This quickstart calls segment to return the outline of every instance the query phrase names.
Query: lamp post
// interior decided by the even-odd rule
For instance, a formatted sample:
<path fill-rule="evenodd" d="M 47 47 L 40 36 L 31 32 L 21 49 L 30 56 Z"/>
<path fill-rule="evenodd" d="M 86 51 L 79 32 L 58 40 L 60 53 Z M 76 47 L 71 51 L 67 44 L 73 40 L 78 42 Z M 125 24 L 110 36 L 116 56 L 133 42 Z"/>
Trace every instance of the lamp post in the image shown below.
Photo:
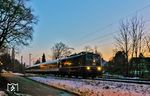
<path fill-rule="evenodd" d="M 12 50 L 12 57 L 13 67 L 13 71 L 15 71 L 15 47 L 13 47 Z"/>
<path fill-rule="evenodd" d="M 23 64 L 23 56 L 21 56 L 21 64 Z"/>
<path fill-rule="evenodd" d="M 31 66 L 31 56 L 32 54 L 30 52 L 29 57 L 29 66 Z"/>
<path fill-rule="evenodd" d="M 0 72 L 2 70 L 1 66 L 4 64 L 0 61 Z"/>

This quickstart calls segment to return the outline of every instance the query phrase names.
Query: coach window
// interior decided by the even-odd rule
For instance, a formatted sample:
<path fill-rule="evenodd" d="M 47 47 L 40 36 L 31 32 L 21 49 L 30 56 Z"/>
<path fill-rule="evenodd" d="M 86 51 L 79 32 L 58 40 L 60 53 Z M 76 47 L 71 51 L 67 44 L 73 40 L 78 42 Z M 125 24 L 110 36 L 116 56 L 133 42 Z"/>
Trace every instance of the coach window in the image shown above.
<path fill-rule="evenodd" d="M 71 61 L 67 60 L 64 62 L 65 67 L 66 66 L 70 66 L 72 64 Z"/>

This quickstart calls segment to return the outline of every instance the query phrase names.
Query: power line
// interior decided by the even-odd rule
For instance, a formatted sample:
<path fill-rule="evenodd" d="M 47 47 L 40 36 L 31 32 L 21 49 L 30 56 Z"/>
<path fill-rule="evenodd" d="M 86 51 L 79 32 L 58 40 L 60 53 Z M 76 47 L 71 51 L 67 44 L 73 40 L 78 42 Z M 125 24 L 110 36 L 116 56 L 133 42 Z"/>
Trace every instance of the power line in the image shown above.
<path fill-rule="evenodd" d="M 80 43 L 78 44 L 81 45 L 82 44 L 83 45 L 87 43 L 95 41 L 99 39 L 102 39 L 101 41 L 102 41 L 106 40 L 102 38 L 105 38 L 111 36 L 114 34 L 118 33 L 120 31 L 114 31 L 114 32 L 110 34 L 111 33 L 104 34 L 103 36 L 99 36 L 93 39 Z M 150 22 L 150 18 L 149 20 L 143 21 L 145 23 L 149 23 Z"/>
<path fill-rule="evenodd" d="M 102 38 L 105 38 L 111 36 L 112 36 L 112 34 L 114 34 L 119 31 L 116 31 L 112 33 L 110 36 L 110 33 L 108 33 L 102 36 L 99 36 L 93 39 L 80 43 L 79 44 L 79 45 L 83 44 L 82 45 L 87 43 L 95 41 L 99 39 L 103 39 L 100 41 L 106 40 Z"/>
<path fill-rule="evenodd" d="M 121 20 L 128 17 L 129 16 L 135 13 L 137 14 L 139 12 L 145 9 L 150 7 L 150 4 L 145 6 L 144 7 L 139 9 L 124 17 L 119 19 L 120 20 Z M 101 31 L 102 31 L 112 26 L 118 22 L 119 21 L 116 21 L 112 23 L 105 26 L 106 27 L 101 28 L 100 32 Z M 78 40 L 82 40 L 81 39 L 86 37 L 86 38 L 92 34 L 99 32 L 99 30 L 97 30 L 93 33 L 94 32 L 90 32 L 84 36 L 80 39 Z M 95 38 L 91 40 L 89 40 L 85 42 L 78 44 L 77 45 L 85 44 L 85 43 L 93 41 L 99 39 L 99 37 Z M 106 34 L 104 36 L 101 36 L 101 38 L 104 38 L 105 36 L 106 35 L 106 36 L 114 34 L 115 33 L 110 34 L 110 33 Z"/>
<path fill-rule="evenodd" d="M 102 39 L 110 36 L 111 36 L 119 32 L 120 31 L 115 31 L 113 32 L 111 33 L 113 34 L 108 33 L 103 35 L 104 36 L 99 36 L 93 39 L 80 43 L 79 42 L 80 46 L 82 44 L 83 45 L 87 43 L 95 41 L 99 39 L 101 39 L 101 42 L 105 40 L 106 39 Z M 150 22 L 150 20 L 148 20 L 146 21 L 148 22 L 144 21 L 146 23 Z"/>

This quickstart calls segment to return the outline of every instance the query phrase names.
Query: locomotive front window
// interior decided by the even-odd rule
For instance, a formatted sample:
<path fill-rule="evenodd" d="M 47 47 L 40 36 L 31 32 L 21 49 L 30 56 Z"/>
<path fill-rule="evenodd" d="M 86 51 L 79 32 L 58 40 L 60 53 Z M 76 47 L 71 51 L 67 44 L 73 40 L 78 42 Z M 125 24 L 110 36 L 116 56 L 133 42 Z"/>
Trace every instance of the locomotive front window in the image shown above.
<path fill-rule="evenodd" d="M 99 55 L 91 54 L 86 54 L 86 65 L 94 65 L 92 66 L 98 65 L 102 65 L 100 64 L 101 62 Z"/>
<path fill-rule="evenodd" d="M 86 60 L 93 60 L 93 56 L 91 55 L 86 55 Z"/>
<path fill-rule="evenodd" d="M 93 55 L 91 54 L 86 54 L 86 65 L 92 65 L 93 63 Z"/>

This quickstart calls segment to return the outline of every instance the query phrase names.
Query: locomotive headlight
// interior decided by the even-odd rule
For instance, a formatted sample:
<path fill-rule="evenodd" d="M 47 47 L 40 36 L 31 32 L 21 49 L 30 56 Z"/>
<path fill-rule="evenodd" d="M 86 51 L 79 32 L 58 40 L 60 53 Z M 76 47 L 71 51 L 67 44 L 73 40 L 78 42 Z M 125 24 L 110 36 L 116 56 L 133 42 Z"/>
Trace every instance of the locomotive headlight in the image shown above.
<path fill-rule="evenodd" d="M 103 69 L 101 67 L 97 67 L 97 70 L 100 71 Z"/>
<path fill-rule="evenodd" d="M 85 68 L 88 70 L 92 69 L 88 66 Z"/>

